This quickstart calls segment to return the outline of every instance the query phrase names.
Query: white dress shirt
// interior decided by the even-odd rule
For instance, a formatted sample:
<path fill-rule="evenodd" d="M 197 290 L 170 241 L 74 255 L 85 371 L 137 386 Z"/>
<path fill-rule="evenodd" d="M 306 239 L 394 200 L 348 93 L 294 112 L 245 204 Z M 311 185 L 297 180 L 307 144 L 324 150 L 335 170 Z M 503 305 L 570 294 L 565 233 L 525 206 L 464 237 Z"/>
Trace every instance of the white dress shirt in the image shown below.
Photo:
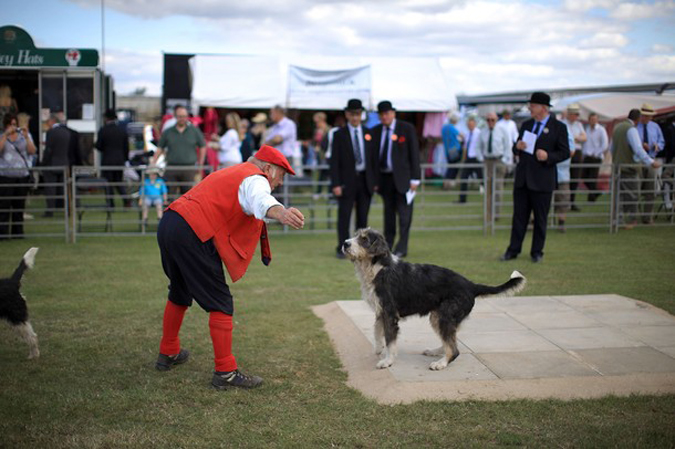
<path fill-rule="evenodd" d="M 598 124 L 591 128 L 591 125 L 587 125 L 585 130 L 587 137 L 587 141 L 583 143 L 582 150 L 582 155 L 602 159 L 608 147 L 608 136 L 605 129 L 602 125 Z"/>
<path fill-rule="evenodd" d="M 466 157 L 469 158 L 478 159 L 480 156 L 480 151 L 478 147 L 480 138 L 480 129 L 474 127 L 473 131 L 469 131 L 465 137 L 465 141 L 467 144 L 467 153 Z"/>
<path fill-rule="evenodd" d="M 585 132 L 582 123 L 576 119 L 574 122 L 569 122 L 567 119 L 562 121 L 568 126 L 568 130 L 570 130 L 575 140 L 579 135 Z M 582 143 L 578 142 L 574 140 L 574 150 L 578 151 L 582 149 Z"/>
<path fill-rule="evenodd" d="M 357 172 L 365 171 L 366 167 L 365 156 L 364 148 L 365 149 L 364 135 L 363 130 L 361 126 L 355 127 L 348 123 L 348 129 L 351 141 L 353 146 L 355 140 L 354 137 L 355 130 L 358 130 L 358 149 L 360 153 L 361 157 L 361 164 L 357 164 L 355 167 Z M 356 151 L 357 149 L 353 149 Z"/>
<path fill-rule="evenodd" d="M 512 152 L 512 143 L 510 137 L 504 128 L 495 126 L 492 131 L 492 140 L 491 153 L 488 152 L 490 139 L 490 131 L 489 127 L 486 127 L 481 130 L 478 145 L 478 160 L 482 161 L 486 159 L 500 159 L 504 163 L 504 155 Z"/>
<path fill-rule="evenodd" d="M 394 133 L 396 123 L 396 119 L 394 119 L 389 127 L 388 127 L 383 124 L 381 139 L 380 146 L 380 151 L 387 151 L 387 170 L 382 171 L 388 172 L 392 172 L 391 148 L 392 144 L 392 140 L 391 138 Z M 388 131 L 389 137 L 389 142 L 387 148 L 382 148 L 384 144 L 386 137 Z"/>
<path fill-rule="evenodd" d="M 282 204 L 271 195 L 271 187 L 268 180 L 264 176 L 258 175 L 253 175 L 244 179 L 238 190 L 238 199 L 243 211 L 247 215 L 252 215 L 256 218 L 262 220 L 266 217 L 267 211 L 274 206 L 282 206 Z"/>
<path fill-rule="evenodd" d="M 283 117 L 280 121 L 271 127 L 266 136 L 267 142 L 276 136 L 281 136 L 283 140 L 280 144 L 274 146 L 287 158 L 296 156 L 297 138 L 297 127 L 295 123 L 287 117 Z"/>
<path fill-rule="evenodd" d="M 627 132 L 627 139 L 630 146 L 633 152 L 633 158 L 634 162 L 643 164 L 649 166 L 653 163 L 653 160 L 644 149 L 636 127 L 631 127 Z"/>

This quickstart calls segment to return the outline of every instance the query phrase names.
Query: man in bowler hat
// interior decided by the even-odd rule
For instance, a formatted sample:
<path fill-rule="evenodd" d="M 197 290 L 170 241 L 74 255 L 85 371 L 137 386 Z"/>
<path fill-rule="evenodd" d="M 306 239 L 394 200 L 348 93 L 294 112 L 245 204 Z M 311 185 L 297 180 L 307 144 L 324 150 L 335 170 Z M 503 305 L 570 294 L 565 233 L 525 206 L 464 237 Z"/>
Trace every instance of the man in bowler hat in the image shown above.
<path fill-rule="evenodd" d="M 528 105 L 532 118 L 522 124 L 517 141 L 512 148 L 517 161 L 514 184 L 514 208 L 510 244 L 500 260 L 505 261 L 515 259 L 521 251 L 531 213 L 534 215 L 534 228 L 532 244 L 530 253 L 532 262 L 537 263 L 543 260 L 547 221 L 552 195 L 557 183 L 556 164 L 569 158 L 570 152 L 567 127 L 550 113 L 550 96 L 542 92 L 534 92 L 531 97 Z M 530 138 L 535 141 L 533 146 L 527 146 L 526 141 Z"/>
<path fill-rule="evenodd" d="M 408 203 L 406 195 L 408 191 L 415 192 L 420 183 L 421 175 L 419 156 L 419 147 L 415 129 L 413 125 L 405 121 L 396 119 L 396 112 L 390 101 L 381 101 L 377 107 L 381 123 L 372 129 L 372 137 L 378 156 L 378 175 L 377 190 L 382 197 L 384 205 L 384 236 L 389 246 L 396 256 L 403 257 L 407 256 L 409 235 L 412 220 L 413 202 Z M 399 239 L 394 247 L 394 242 L 396 234 L 396 218 L 398 214 Z"/>
<path fill-rule="evenodd" d="M 341 249 L 343 244 L 350 236 L 349 230 L 352 211 L 356 205 L 356 230 L 367 227 L 368 215 L 377 176 L 377 153 L 373 153 L 372 136 L 367 128 L 361 124 L 363 109 L 361 99 L 350 99 L 345 110 L 345 114 L 348 124 L 336 131 L 333 138 L 332 151 L 330 162 L 331 184 L 332 191 L 338 201 L 338 243 L 336 256 L 341 259 L 346 258 Z"/>

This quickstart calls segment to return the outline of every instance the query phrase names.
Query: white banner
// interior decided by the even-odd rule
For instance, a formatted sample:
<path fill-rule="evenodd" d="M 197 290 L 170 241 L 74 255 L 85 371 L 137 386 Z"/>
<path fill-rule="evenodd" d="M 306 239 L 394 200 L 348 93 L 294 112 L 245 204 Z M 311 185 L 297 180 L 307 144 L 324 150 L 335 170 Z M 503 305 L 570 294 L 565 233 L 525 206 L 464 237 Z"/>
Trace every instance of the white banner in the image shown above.
<path fill-rule="evenodd" d="M 371 70 L 369 65 L 352 69 L 338 70 L 316 70 L 290 65 L 289 69 L 287 107 L 302 109 L 343 109 L 349 99 L 359 98 L 367 109 L 370 105 L 371 85 Z"/>

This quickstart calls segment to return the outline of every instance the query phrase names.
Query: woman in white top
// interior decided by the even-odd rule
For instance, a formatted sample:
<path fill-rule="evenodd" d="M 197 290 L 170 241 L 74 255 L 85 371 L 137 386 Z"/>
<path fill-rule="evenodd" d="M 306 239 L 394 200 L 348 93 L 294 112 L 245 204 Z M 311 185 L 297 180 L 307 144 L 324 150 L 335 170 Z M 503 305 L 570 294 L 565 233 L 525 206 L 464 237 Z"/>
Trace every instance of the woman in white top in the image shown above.
<path fill-rule="evenodd" d="M 243 137 L 240 132 L 240 116 L 236 113 L 228 113 L 225 118 L 225 123 L 227 131 L 223 135 L 220 140 L 220 149 L 218 155 L 221 168 L 227 167 L 242 163 L 242 158 L 240 150 L 241 142 Z"/>

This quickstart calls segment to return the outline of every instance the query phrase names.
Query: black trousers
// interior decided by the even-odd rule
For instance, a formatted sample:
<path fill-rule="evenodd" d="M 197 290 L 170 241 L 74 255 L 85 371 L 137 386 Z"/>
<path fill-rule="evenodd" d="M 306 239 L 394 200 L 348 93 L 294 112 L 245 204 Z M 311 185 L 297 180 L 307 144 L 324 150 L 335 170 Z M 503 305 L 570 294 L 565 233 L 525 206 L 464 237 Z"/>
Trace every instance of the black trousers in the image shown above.
<path fill-rule="evenodd" d="M 341 252 L 342 245 L 350 236 L 350 224 L 352 211 L 356 205 L 356 229 L 367 228 L 368 215 L 372 197 L 367 188 L 365 174 L 363 173 L 357 173 L 357 186 L 356 191 L 348 195 L 343 195 L 338 198 L 338 223 L 337 227 L 338 235 L 338 243 L 337 252 Z"/>
<path fill-rule="evenodd" d="M 512 222 L 512 227 L 510 243 L 506 253 L 513 255 L 518 255 L 521 251 L 523 242 L 531 214 L 533 213 L 534 217 L 534 228 L 532 244 L 530 252 L 531 256 L 536 256 L 543 255 L 543 249 L 545 244 L 547 225 L 547 220 L 552 197 L 552 192 L 542 192 L 530 190 L 526 187 L 514 188 L 514 210 Z"/>
<path fill-rule="evenodd" d="M 472 174 L 475 174 L 477 179 L 482 179 L 482 171 L 483 171 L 481 167 L 474 167 L 470 168 L 462 168 L 460 176 L 461 180 L 460 189 L 460 194 L 459 201 L 464 204 L 467 200 L 466 192 L 468 188 L 468 185 L 466 181 Z M 474 164 L 480 162 L 475 158 L 467 158 L 464 162 L 468 164 L 470 163 Z"/>
<path fill-rule="evenodd" d="M 48 185 L 44 186 L 44 191 L 46 198 L 46 202 L 47 212 L 55 212 L 56 208 L 61 209 L 65 207 L 63 197 L 64 193 L 63 189 L 64 173 L 63 171 L 51 171 L 47 170 L 43 172 L 43 179 L 46 184 L 59 184 L 57 185 Z"/>
<path fill-rule="evenodd" d="M 101 172 L 102 177 L 106 179 L 110 183 L 114 183 L 106 187 L 106 201 L 109 208 L 114 208 L 114 190 L 116 190 L 123 199 L 124 206 L 128 206 L 131 203 L 129 198 L 127 198 L 127 192 L 125 184 L 124 186 L 123 170 L 107 170 Z"/>
<path fill-rule="evenodd" d="M 593 191 L 597 190 L 597 183 L 600 166 L 587 166 L 589 165 L 602 164 L 602 159 L 590 156 L 584 156 L 583 160 L 582 175 L 584 182 L 590 191 L 588 194 L 588 200 L 593 203 L 601 194 Z"/>
<path fill-rule="evenodd" d="M 22 236 L 24 234 L 23 223 L 23 214 L 25 209 L 26 197 L 29 190 L 29 177 L 23 177 L 17 178 L 0 176 L 0 239 Z"/>
<path fill-rule="evenodd" d="M 178 305 L 191 306 L 194 299 L 206 312 L 217 311 L 233 316 L 233 299 L 225 278 L 222 262 L 216 249 L 212 239 L 202 243 L 187 222 L 176 211 L 168 210 L 163 216 L 158 226 L 157 237 L 161 256 L 162 266 L 166 275 L 170 279 L 168 299 Z"/>
<path fill-rule="evenodd" d="M 380 180 L 379 191 L 383 199 L 384 211 L 384 235 L 389 247 L 395 252 L 407 254 L 410 228 L 411 228 L 414 202 L 408 205 L 405 194 L 399 193 L 396 189 L 392 173 L 380 173 Z M 397 214 L 399 223 L 399 239 L 395 247 L 394 242 L 396 234 L 396 218 Z"/>
<path fill-rule="evenodd" d="M 583 167 L 580 166 L 583 160 L 583 155 L 581 150 L 577 150 L 571 159 L 571 164 L 576 166 L 571 167 L 570 171 L 570 175 L 571 179 L 570 184 L 571 197 L 570 201 L 572 205 L 574 205 L 575 199 L 575 194 L 577 189 L 580 182 L 576 180 L 582 177 L 582 173 Z"/>

